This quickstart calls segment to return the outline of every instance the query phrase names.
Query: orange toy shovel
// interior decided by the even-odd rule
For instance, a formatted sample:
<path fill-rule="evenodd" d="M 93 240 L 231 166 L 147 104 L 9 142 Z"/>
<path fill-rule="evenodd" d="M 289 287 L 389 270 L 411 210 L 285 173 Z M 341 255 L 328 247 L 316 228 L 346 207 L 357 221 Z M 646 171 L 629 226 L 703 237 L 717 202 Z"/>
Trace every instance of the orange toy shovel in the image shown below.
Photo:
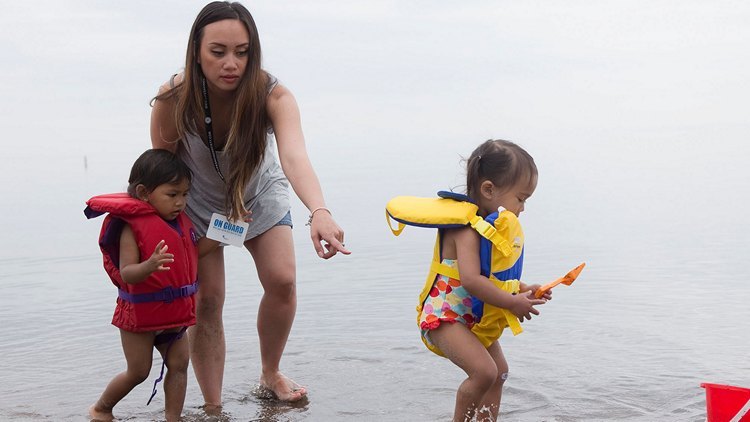
<path fill-rule="evenodd" d="M 574 282 L 585 266 L 584 262 L 570 271 L 564 276 L 553 281 L 541 287 L 536 291 L 535 296 L 536 298 L 540 298 L 548 291 L 559 284 L 571 285 Z"/>

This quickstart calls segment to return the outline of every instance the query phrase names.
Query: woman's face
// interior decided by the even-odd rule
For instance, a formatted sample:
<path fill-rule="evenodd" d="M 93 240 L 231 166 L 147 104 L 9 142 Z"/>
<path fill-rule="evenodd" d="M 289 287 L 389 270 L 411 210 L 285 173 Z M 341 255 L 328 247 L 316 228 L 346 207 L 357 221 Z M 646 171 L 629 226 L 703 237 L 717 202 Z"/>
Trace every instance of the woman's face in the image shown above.
<path fill-rule="evenodd" d="M 249 34 L 243 23 L 239 20 L 233 19 L 226 19 L 206 25 L 203 29 L 203 34 L 200 46 L 198 61 L 207 80 L 209 89 L 215 92 L 232 92 L 238 87 L 240 80 L 244 74 L 248 62 L 249 42 Z"/>

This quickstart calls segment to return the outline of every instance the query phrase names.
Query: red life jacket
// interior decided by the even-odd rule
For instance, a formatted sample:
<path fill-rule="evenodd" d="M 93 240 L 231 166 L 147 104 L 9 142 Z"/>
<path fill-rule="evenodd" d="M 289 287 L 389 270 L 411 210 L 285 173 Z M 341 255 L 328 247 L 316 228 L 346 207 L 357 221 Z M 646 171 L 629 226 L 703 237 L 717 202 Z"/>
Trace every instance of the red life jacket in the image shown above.
<path fill-rule="evenodd" d="M 194 325 L 196 321 L 194 293 L 197 289 L 197 236 L 189 219 L 183 212 L 172 222 L 165 221 L 149 203 L 131 197 L 126 193 L 98 195 L 90 199 L 84 212 L 89 219 L 109 212 L 103 223 L 99 239 L 100 248 L 103 254 L 104 267 L 111 280 L 119 288 L 117 303 L 112 321 L 113 325 L 130 332 L 146 332 Z M 174 262 L 169 265 L 170 271 L 156 271 L 140 283 L 130 284 L 123 281 L 119 270 L 120 236 L 125 224 L 129 225 L 135 237 L 140 254 L 140 262 L 147 260 L 153 253 L 157 244 L 163 239 L 168 247 L 168 252 L 174 254 Z"/>

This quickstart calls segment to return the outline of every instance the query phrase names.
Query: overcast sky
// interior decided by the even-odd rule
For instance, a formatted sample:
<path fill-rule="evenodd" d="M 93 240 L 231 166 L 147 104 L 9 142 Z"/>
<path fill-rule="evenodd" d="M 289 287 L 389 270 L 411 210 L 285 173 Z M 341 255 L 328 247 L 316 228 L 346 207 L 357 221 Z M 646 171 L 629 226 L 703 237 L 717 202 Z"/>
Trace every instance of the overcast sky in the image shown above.
<path fill-rule="evenodd" d="M 524 130 L 525 125 L 610 127 L 614 126 L 745 125 L 750 63 L 750 3 L 738 1 L 468 1 L 259 1 L 246 4 L 254 15 L 260 31 L 266 67 L 281 78 L 300 99 L 307 126 L 331 128 L 332 123 L 373 125 L 387 121 L 421 133 L 430 122 L 455 119 L 456 126 L 444 130 L 460 132 L 471 126 L 504 120 L 508 131 Z M 182 67 L 189 27 L 204 2 L 188 1 L 48 1 L 2 3 L 0 42 L 4 49 L 0 65 L 5 110 L 0 121 L 15 134 L 28 133 L 29 126 L 83 129 L 80 120 L 103 119 L 125 126 L 142 124 L 143 105 L 162 81 Z"/>
<path fill-rule="evenodd" d="M 613 159 L 632 157 L 641 165 L 659 167 L 673 157 L 694 159 L 693 167 L 714 168 L 729 159 L 737 169 L 750 159 L 748 109 L 750 90 L 750 3 L 742 1 L 610 1 L 289 1 L 264 0 L 245 3 L 253 14 L 260 31 L 265 67 L 291 89 L 299 102 L 311 156 L 402 147 L 421 140 L 456 140 L 456 153 L 466 154 L 483 138 L 502 137 L 523 142 L 544 162 L 545 156 L 583 148 Z M 14 158 L 0 168 L 0 179 L 7 182 L 26 170 L 38 175 L 57 165 L 62 173 L 80 166 L 84 155 L 92 168 L 101 160 L 119 177 L 128 170 L 132 156 L 148 146 L 149 100 L 163 81 L 182 68 L 189 29 L 204 1 L 72 1 L 43 0 L 34 2 L 2 1 L 0 19 L 0 80 L 2 96 L 0 123 L 4 155 Z M 20 193 L 4 183 L 2 197 Z"/>

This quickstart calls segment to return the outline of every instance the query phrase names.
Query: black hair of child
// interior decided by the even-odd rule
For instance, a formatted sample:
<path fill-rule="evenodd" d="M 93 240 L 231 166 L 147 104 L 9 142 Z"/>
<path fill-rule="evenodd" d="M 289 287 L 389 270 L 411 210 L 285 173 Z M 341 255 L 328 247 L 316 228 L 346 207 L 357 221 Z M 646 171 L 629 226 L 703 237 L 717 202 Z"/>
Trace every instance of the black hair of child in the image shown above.
<path fill-rule="evenodd" d="M 192 179 L 192 173 L 189 167 L 177 156 L 171 152 L 163 149 L 149 149 L 140 155 L 133 165 L 130 174 L 128 182 L 129 183 L 127 191 L 132 197 L 136 198 L 136 188 L 139 184 L 144 186 L 147 192 L 151 192 L 159 186 L 163 184 L 176 184 L 186 179 L 189 183 Z"/>

